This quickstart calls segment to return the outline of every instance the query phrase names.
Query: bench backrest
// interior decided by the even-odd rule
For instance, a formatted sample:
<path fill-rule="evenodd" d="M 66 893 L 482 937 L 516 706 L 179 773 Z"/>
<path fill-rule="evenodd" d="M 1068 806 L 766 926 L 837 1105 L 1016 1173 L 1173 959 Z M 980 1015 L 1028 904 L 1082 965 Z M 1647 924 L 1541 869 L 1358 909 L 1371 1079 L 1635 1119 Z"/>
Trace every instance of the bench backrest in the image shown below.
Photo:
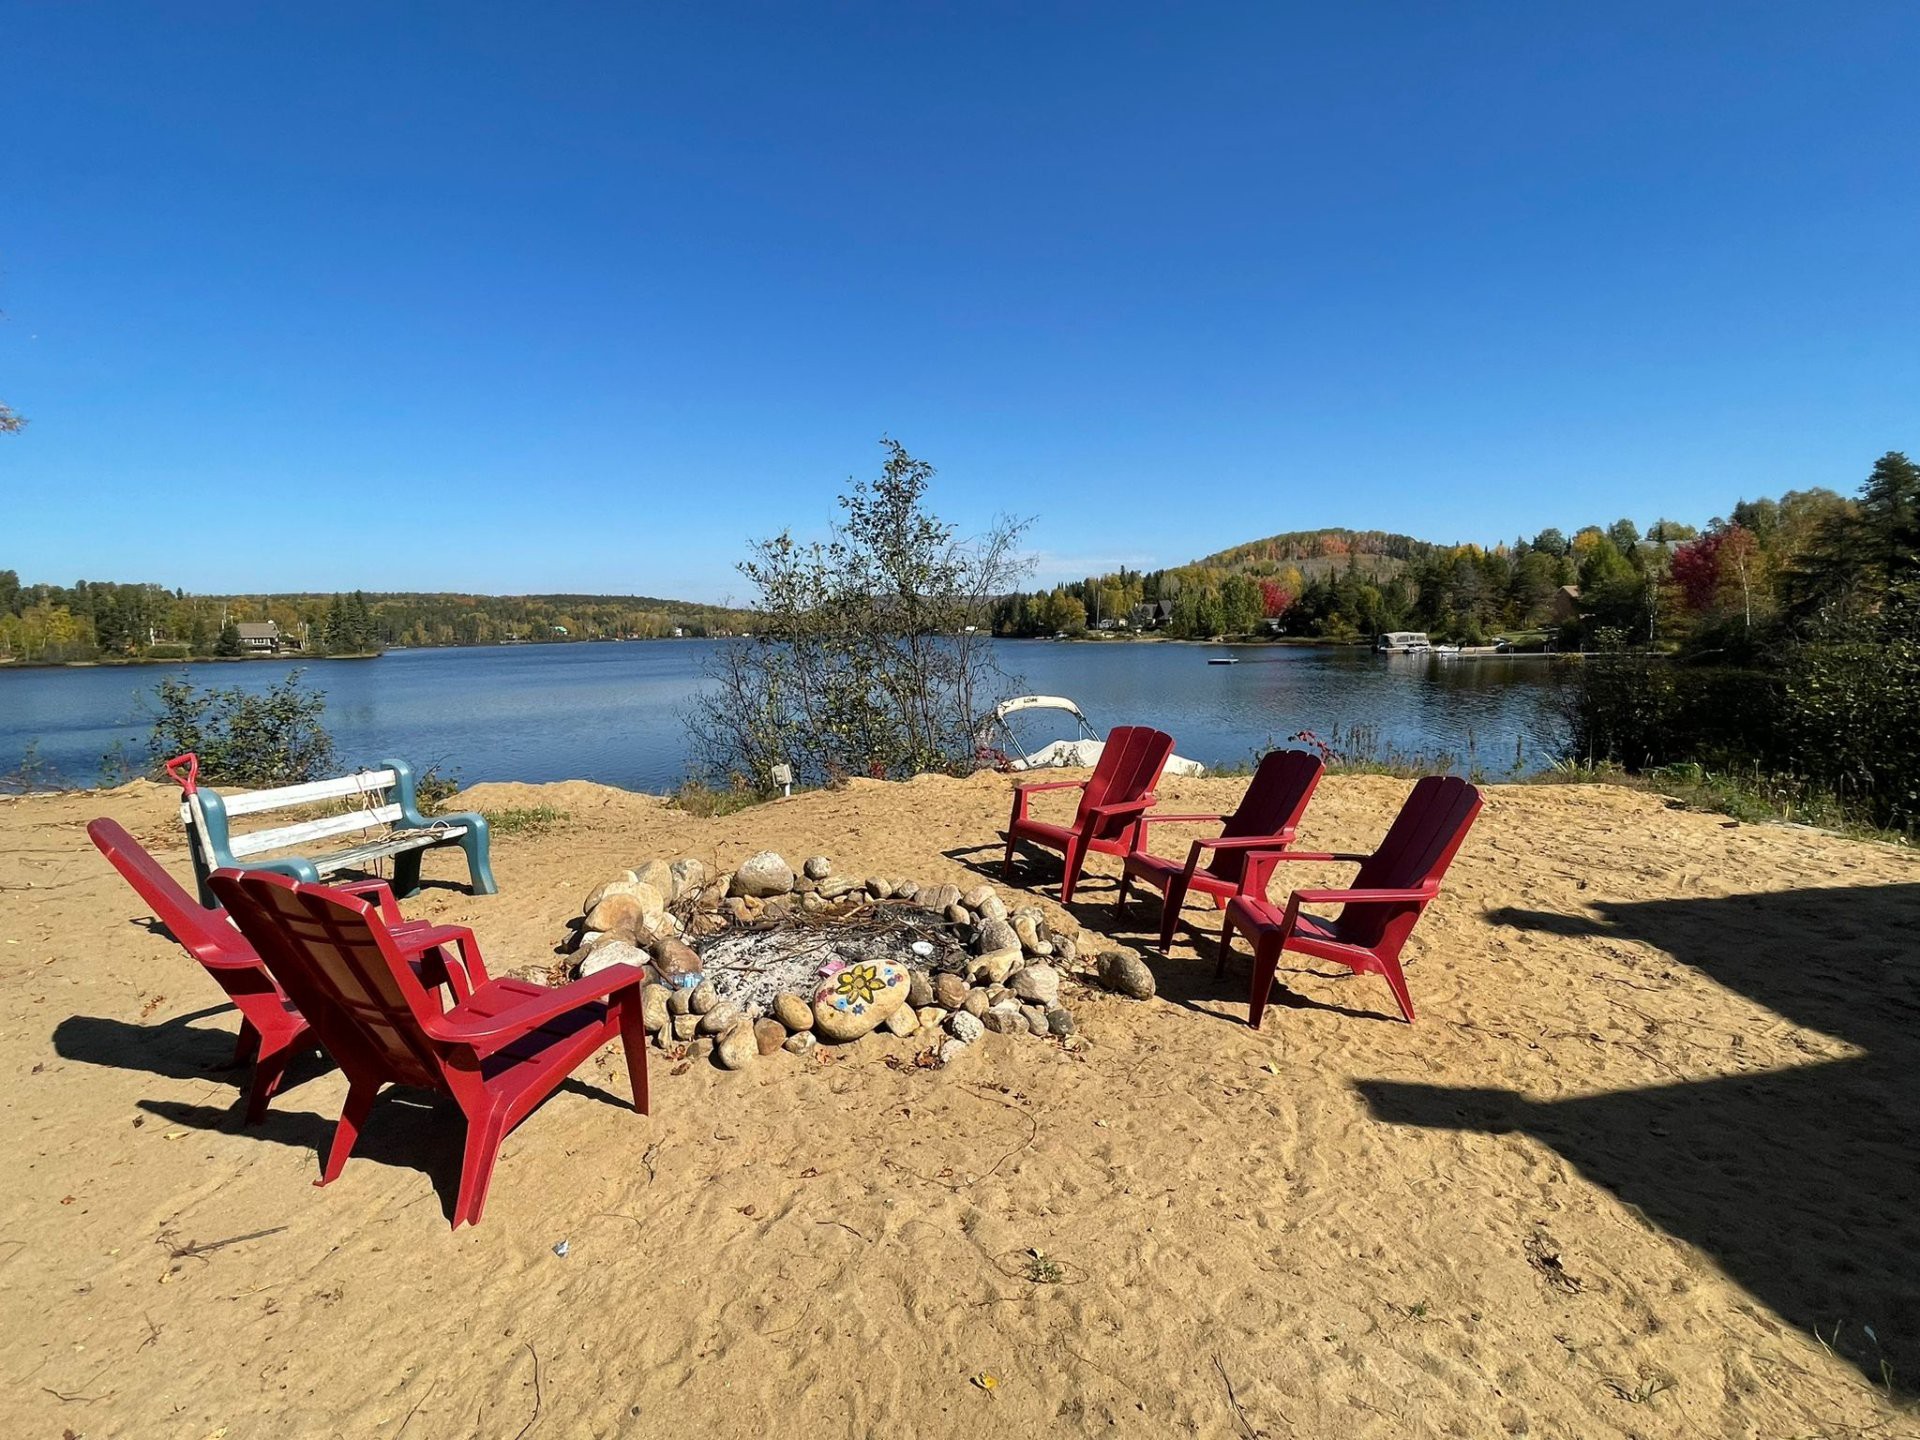
<path fill-rule="evenodd" d="M 237 859 L 301 845 L 402 820 L 405 813 L 402 804 L 387 799 L 399 782 L 398 772 L 390 768 L 319 781 L 227 795 L 203 788 L 196 792 L 210 832 L 209 843 Z M 359 796 L 370 802 L 348 812 L 245 833 L 232 833 L 232 819 Z M 190 829 L 195 825 L 190 801 L 182 801 L 181 816 Z"/>

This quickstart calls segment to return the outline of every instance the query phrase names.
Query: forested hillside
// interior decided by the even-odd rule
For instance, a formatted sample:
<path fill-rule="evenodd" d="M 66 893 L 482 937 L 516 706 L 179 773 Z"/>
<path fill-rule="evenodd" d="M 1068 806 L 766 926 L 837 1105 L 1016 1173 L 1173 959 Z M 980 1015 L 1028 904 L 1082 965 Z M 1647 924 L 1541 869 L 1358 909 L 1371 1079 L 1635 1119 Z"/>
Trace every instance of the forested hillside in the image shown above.
<path fill-rule="evenodd" d="M 241 654 L 240 625 L 274 621 L 290 648 L 312 655 L 359 654 L 394 646 L 472 645 L 511 642 L 563 643 L 573 641 L 730 633 L 742 627 L 742 614 L 724 608 L 649 597 L 554 595 L 500 597 L 457 594 L 380 593 L 213 596 L 191 595 L 156 584 L 79 581 L 71 586 L 21 583 L 15 570 L 0 570 L 0 657 L 25 661 L 211 657 Z"/>

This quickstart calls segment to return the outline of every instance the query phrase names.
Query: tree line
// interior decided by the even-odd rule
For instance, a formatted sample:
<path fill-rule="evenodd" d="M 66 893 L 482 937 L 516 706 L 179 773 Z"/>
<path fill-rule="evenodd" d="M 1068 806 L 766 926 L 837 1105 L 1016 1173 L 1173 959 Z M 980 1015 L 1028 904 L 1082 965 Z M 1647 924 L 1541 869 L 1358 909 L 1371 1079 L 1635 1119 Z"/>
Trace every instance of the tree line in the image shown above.
<path fill-rule="evenodd" d="M 0 570 L 0 658 L 47 663 L 125 658 L 166 659 L 212 658 L 244 654 L 240 625 L 275 622 L 285 650 L 312 655 L 368 654 L 385 648 L 655 638 L 736 633 L 746 623 L 741 611 L 648 597 L 557 595 L 503 597 L 451 594 L 374 593 L 202 596 L 154 584 L 80 580 L 69 586 L 22 583 L 15 570 Z"/>

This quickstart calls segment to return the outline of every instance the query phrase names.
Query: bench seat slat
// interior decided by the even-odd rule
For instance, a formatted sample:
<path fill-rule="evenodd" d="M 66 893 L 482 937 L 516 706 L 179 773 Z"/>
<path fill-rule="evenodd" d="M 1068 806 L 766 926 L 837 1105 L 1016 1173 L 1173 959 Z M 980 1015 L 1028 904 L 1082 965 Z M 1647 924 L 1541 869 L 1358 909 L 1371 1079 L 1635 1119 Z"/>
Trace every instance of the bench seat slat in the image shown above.
<path fill-rule="evenodd" d="M 391 769 L 363 772 L 348 776 L 281 787 L 221 795 L 229 817 L 235 817 L 361 794 L 392 787 L 397 779 L 395 772 Z"/>
<path fill-rule="evenodd" d="M 465 834 L 467 827 L 459 824 L 437 828 L 432 834 L 411 834 L 358 846 L 313 859 L 317 871 L 323 874 L 359 867 L 367 862 L 414 849 L 421 849 Z"/>
<path fill-rule="evenodd" d="M 392 804 L 231 837 L 229 853 L 238 858 L 286 848 L 337 835 L 398 821 L 404 816 L 400 805 Z"/>

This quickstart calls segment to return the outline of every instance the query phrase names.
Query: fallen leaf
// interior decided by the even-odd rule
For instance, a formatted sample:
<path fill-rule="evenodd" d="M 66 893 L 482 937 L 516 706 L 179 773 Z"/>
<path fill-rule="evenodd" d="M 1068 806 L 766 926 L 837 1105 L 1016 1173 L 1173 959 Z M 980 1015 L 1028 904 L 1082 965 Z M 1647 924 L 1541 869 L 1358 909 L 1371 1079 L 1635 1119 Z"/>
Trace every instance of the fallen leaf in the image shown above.
<path fill-rule="evenodd" d="M 970 1377 L 970 1383 L 986 1392 L 990 1393 L 994 1391 L 999 1383 L 997 1377 L 987 1372 L 981 1372 Z"/>

